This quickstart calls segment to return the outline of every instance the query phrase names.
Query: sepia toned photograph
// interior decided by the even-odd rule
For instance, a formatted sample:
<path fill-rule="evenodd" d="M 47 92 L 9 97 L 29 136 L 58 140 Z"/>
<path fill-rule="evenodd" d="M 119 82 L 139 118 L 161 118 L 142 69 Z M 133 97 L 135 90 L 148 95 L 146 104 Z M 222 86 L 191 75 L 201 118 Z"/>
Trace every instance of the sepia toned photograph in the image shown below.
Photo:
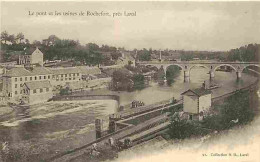
<path fill-rule="evenodd" d="M 259 106 L 260 46 L 260 2 L 254 1 L 58 1 L 6 1 L 1 2 L 0 27 L 1 32 L 0 61 L 0 162 L 159 162 L 190 162 L 260 162 L 260 110 Z"/>

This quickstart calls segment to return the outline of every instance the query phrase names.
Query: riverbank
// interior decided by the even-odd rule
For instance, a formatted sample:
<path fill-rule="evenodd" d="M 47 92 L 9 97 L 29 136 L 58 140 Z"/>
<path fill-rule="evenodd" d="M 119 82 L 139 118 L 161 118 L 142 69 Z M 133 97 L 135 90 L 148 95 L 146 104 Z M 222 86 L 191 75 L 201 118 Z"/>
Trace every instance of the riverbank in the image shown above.
<path fill-rule="evenodd" d="M 240 162 L 245 161 L 250 161 L 255 162 L 260 161 L 259 153 L 260 151 L 259 145 L 260 139 L 260 116 L 258 115 L 253 122 L 247 125 L 233 127 L 231 129 L 207 135 L 201 138 L 191 138 L 183 140 L 175 140 L 167 141 L 163 140 L 153 141 L 155 140 L 148 141 L 143 145 L 137 146 L 132 149 L 126 150 L 119 152 L 117 159 L 108 161 L 115 162 L 139 162 L 147 160 L 149 157 L 149 161 L 154 162 L 159 161 L 163 158 L 165 162 L 171 162 L 173 158 L 175 162 L 176 161 L 187 161 L 191 159 L 196 162 L 204 162 L 212 161 L 216 162 L 221 161 L 227 162 L 232 161 Z M 227 156 L 218 156 L 218 154 L 227 154 Z M 241 157 L 240 154 L 246 155 Z M 231 156 L 228 154 L 231 153 Z M 236 154 L 237 156 L 233 155 Z"/>

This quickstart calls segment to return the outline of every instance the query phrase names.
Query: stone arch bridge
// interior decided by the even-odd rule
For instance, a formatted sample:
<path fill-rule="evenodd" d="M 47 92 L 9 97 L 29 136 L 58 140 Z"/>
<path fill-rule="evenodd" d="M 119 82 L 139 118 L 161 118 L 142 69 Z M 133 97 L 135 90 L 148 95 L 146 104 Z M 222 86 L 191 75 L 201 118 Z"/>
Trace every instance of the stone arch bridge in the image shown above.
<path fill-rule="evenodd" d="M 215 71 L 220 67 L 223 66 L 227 66 L 231 68 L 235 71 L 237 75 L 237 79 L 241 78 L 241 74 L 242 72 L 246 67 L 253 66 L 259 67 L 260 65 L 258 62 L 213 62 L 207 61 L 209 62 L 203 61 L 198 61 L 194 62 L 190 61 L 179 61 L 181 62 L 175 61 L 145 61 L 141 62 L 138 62 L 139 65 L 149 66 L 148 65 L 157 67 L 159 70 L 162 66 L 166 75 L 167 68 L 172 65 L 175 65 L 181 68 L 184 72 L 184 82 L 189 81 L 190 72 L 193 67 L 203 67 L 207 69 L 208 69 L 210 75 L 210 79 L 214 78 Z"/>

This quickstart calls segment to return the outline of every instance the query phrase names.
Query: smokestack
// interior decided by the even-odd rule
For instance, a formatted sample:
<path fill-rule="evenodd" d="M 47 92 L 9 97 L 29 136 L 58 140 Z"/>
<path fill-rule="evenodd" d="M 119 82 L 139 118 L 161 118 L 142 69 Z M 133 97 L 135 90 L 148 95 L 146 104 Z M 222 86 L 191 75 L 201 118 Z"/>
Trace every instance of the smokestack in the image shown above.
<path fill-rule="evenodd" d="M 161 49 L 160 51 L 160 62 L 162 60 Z"/>

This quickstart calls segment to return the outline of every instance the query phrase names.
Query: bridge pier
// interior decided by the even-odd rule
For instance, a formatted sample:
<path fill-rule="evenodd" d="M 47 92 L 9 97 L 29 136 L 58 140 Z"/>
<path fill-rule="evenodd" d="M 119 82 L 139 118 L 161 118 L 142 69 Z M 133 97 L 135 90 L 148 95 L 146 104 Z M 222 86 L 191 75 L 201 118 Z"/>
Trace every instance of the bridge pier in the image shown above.
<path fill-rule="evenodd" d="M 184 82 L 189 82 L 190 78 L 189 77 L 189 71 L 184 71 Z"/>
<path fill-rule="evenodd" d="M 103 125 L 103 120 L 101 119 L 96 119 L 95 122 L 96 138 L 97 139 L 102 137 Z"/>
<path fill-rule="evenodd" d="M 239 71 L 236 72 L 237 76 L 237 79 L 240 79 L 241 77 L 241 72 Z"/>
<path fill-rule="evenodd" d="M 209 72 L 210 76 L 210 80 L 212 80 L 215 76 L 214 71 L 212 70 Z"/>

